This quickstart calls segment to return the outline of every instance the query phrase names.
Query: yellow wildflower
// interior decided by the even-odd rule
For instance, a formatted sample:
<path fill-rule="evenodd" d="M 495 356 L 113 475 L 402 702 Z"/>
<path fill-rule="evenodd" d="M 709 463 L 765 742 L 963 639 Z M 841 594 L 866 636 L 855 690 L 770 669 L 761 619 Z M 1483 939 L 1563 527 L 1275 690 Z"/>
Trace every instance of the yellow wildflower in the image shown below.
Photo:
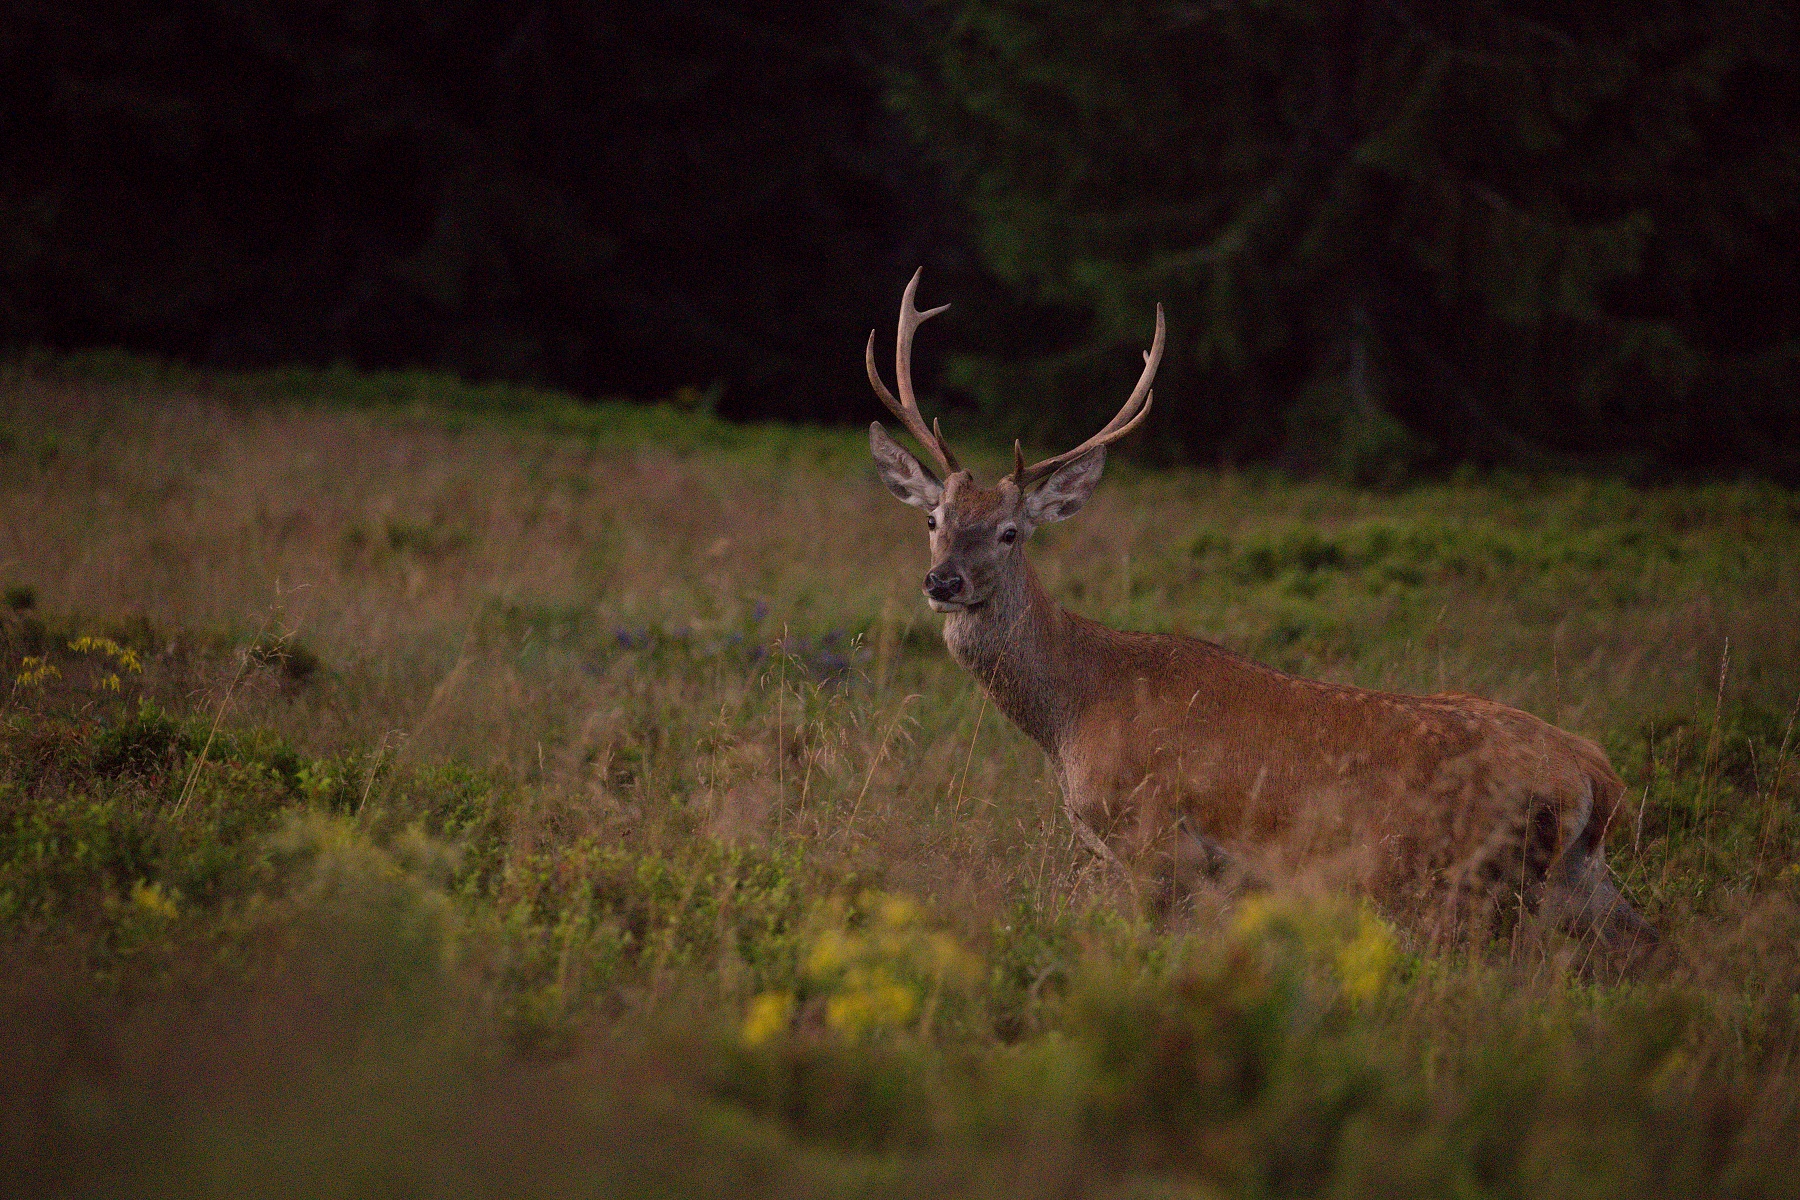
<path fill-rule="evenodd" d="M 1286 914 L 1286 905 L 1272 894 L 1246 896 L 1239 903 L 1232 925 L 1233 932 L 1240 938 L 1253 938 L 1266 933 Z"/>
<path fill-rule="evenodd" d="M 15 678 L 15 686 L 22 688 L 40 687 L 46 682 L 60 677 L 60 671 L 55 664 L 40 656 L 24 656 L 20 663 L 21 670 Z"/>
<path fill-rule="evenodd" d="M 838 972 L 853 959 L 860 956 L 860 948 L 853 937 L 835 929 L 828 928 L 821 933 L 809 953 L 805 969 L 808 976 L 815 980 L 822 980 Z"/>
<path fill-rule="evenodd" d="M 754 1048 L 764 1045 L 786 1030 L 794 1008 L 794 996 L 783 992 L 764 992 L 752 998 L 740 1030 L 740 1038 L 745 1045 Z"/>
<path fill-rule="evenodd" d="M 1345 998 L 1363 1004 L 1373 999 L 1380 991 L 1399 956 L 1399 950 L 1395 939 L 1385 922 L 1368 910 L 1358 912 L 1356 934 L 1338 949 L 1335 963 Z"/>
<path fill-rule="evenodd" d="M 905 896 L 889 894 L 880 897 L 878 909 L 880 920 L 890 928 L 902 928 L 910 925 L 917 921 L 921 914 L 919 907 L 915 902 Z"/>
<path fill-rule="evenodd" d="M 140 879 L 133 884 L 130 895 L 133 908 L 143 915 L 162 921 L 174 920 L 179 914 L 175 899 L 158 883 L 148 883 Z"/>
<path fill-rule="evenodd" d="M 969 983 L 979 977 L 981 970 L 981 960 L 963 947 L 951 934 L 936 931 L 927 940 L 931 971 L 938 979 L 961 983 Z"/>
<path fill-rule="evenodd" d="M 120 668 L 131 673 L 142 673 L 141 659 L 136 651 L 121 645 L 110 637 L 84 635 L 69 642 L 68 649 L 78 653 L 98 653 L 111 660 Z"/>
<path fill-rule="evenodd" d="M 845 990 L 827 999 L 826 1024 L 839 1033 L 856 1036 L 874 1029 L 899 1027 L 911 1020 L 918 1010 L 918 998 L 912 989 L 897 981 L 882 967 L 871 969 L 853 968 L 845 974 Z"/>

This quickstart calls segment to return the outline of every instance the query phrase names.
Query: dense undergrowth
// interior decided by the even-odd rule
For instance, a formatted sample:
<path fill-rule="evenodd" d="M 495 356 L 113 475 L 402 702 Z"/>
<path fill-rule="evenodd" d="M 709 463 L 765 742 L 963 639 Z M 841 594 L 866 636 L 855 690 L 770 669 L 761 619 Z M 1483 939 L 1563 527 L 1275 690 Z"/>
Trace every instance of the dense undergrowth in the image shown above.
<path fill-rule="evenodd" d="M 846 450 L 800 459 L 746 442 L 665 455 L 548 432 L 172 400 L 158 412 L 22 375 L 7 401 L 0 625 L 0 1055 L 0 1155 L 31 1194 L 582 1195 L 1794 1195 L 1800 1039 L 1800 860 L 1793 710 L 1800 670 L 1790 619 L 1800 504 L 1769 488 L 1643 492 L 1579 482 L 1474 481 L 1390 497 L 1266 481 L 1150 476 L 1114 480 L 1089 529 L 1047 540 L 1039 568 L 1070 604 L 1122 624 L 1205 630 L 1296 670 L 1384 686 L 1484 690 L 1601 737 L 1632 790 L 1608 850 L 1623 883 L 1668 937 L 1663 957 L 1623 976 L 1548 935 L 1444 957 L 1352 897 L 1272 892 L 1156 927 L 1142 922 L 1060 819 L 1036 751 L 987 712 L 909 604 L 917 549 L 887 535 L 888 508 Z"/>

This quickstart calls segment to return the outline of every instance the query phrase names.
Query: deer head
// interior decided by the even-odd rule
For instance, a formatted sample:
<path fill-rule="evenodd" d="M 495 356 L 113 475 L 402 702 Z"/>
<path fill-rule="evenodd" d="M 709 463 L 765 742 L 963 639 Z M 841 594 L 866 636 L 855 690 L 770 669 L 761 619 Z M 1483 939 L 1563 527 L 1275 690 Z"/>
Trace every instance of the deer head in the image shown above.
<path fill-rule="evenodd" d="M 992 487 L 982 486 L 957 461 L 935 420 L 927 427 L 918 407 L 911 377 L 911 348 L 918 325 L 950 306 L 919 312 L 914 302 L 922 267 L 906 287 L 900 311 L 896 353 L 897 399 L 884 385 L 874 361 L 875 334 L 872 330 L 865 354 L 868 376 L 878 396 L 936 462 L 942 478 L 896 442 L 878 421 L 870 426 L 871 450 L 884 485 L 901 501 L 926 511 L 932 561 L 923 586 L 930 606 L 939 613 L 978 610 L 990 600 L 1000 582 L 1021 571 L 1023 545 L 1037 527 L 1072 516 L 1092 493 L 1102 474 L 1107 446 L 1132 432 L 1149 412 L 1153 397 L 1151 386 L 1165 346 L 1163 308 L 1157 307 L 1155 335 L 1140 378 L 1125 404 L 1103 429 L 1073 449 L 1027 467 L 1019 442 L 1015 442 L 1015 470 Z"/>

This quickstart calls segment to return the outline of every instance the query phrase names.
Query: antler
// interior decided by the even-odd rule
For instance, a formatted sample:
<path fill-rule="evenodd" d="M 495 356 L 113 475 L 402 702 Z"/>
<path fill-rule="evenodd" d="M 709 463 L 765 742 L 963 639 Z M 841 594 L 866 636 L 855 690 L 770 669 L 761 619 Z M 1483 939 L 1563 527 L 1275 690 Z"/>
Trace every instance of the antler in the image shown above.
<path fill-rule="evenodd" d="M 1153 397 L 1151 386 L 1163 353 L 1165 342 L 1165 324 L 1162 306 L 1158 303 L 1156 311 L 1156 325 L 1152 348 L 1144 354 L 1145 366 L 1139 380 L 1125 404 L 1104 428 L 1072 450 L 1027 467 L 1019 444 L 1015 441 L 1015 468 L 1011 477 L 1016 486 L 1023 489 L 1045 478 L 1060 467 L 1098 447 L 1111 444 L 1133 431 L 1144 419 L 1150 410 Z"/>
<path fill-rule="evenodd" d="M 914 335 L 919 325 L 948 308 L 948 304 L 922 312 L 915 308 L 914 297 L 923 272 L 920 266 L 905 289 L 900 312 L 896 351 L 896 379 L 901 398 L 897 400 L 883 383 L 874 360 L 875 331 L 871 331 L 865 357 L 868 376 L 878 396 L 911 433 L 935 458 L 948 475 L 961 469 L 935 420 L 927 427 L 917 405 L 911 374 L 911 352 Z"/>

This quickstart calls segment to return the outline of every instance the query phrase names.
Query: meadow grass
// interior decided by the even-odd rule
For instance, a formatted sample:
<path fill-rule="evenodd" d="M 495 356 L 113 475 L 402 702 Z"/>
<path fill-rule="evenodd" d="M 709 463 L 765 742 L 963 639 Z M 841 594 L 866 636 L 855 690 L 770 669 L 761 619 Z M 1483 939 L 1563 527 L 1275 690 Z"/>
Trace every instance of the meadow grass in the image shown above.
<path fill-rule="evenodd" d="M 11 968 L 0 988 L 0 1156 L 38 1194 L 1531 1195 L 1794 1194 L 1800 983 L 1798 495 L 1757 484 L 1643 490 L 1584 479 L 1469 478 L 1381 494 L 1251 473 L 1151 473 L 1119 464 L 1078 519 L 1040 533 L 1032 557 L 1049 588 L 1076 610 L 1120 626 L 1193 632 L 1300 674 L 1391 689 L 1486 694 L 1601 740 L 1628 782 L 1629 818 L 1610 831 L 1609 859 L 1671 948 L 1652 968 L 1621 978 L 1552 936 L 1435 956 L 1353 898 L 1278 893 L 1148 926 L 1068 827 L 1041 753 L 995 713 L 947 654 L 919 597 L 923 524 L 878 485 L 858 432 L 729 427 L 696 410 L 605 405 L 427 376 L 321 372 L 225 377 L 116 358 L 13 364 L 0 378 L 0 926 Z"/>

